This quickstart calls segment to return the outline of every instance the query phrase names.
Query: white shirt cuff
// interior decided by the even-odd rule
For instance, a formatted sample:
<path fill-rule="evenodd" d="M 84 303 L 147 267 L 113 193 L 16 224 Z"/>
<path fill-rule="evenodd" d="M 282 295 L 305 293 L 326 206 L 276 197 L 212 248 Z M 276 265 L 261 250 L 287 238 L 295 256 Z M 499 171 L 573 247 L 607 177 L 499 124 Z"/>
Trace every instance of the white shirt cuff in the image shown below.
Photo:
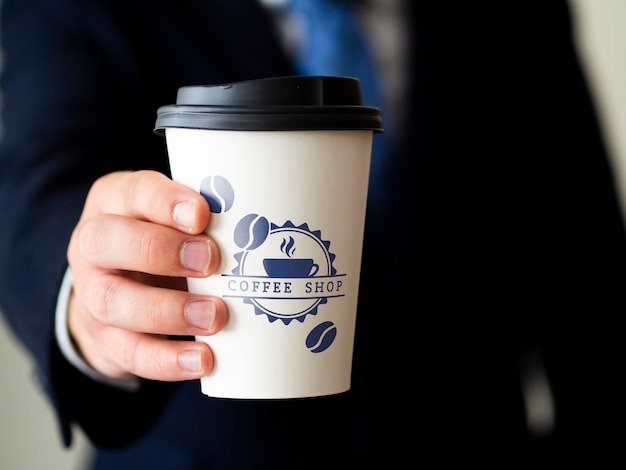
<path fill-rule="evenodd" d="M 88 365 L 76 348 L 71 338 L 67 324 L 67 320 L 70 294 L 72 290 L 72 276 L 70 268 L 68 267 L 64 276 L 60 289 L 57 301 L 55 319 L 55 336 L 61 351 L 65 357 L 71 364 L 93 380 L 112 387 L 132 392 L 137 391 L 140 387 L 140 381 L 138 377 L 132 377 L 124 379 L 116 379 L 105 376 Z"/>

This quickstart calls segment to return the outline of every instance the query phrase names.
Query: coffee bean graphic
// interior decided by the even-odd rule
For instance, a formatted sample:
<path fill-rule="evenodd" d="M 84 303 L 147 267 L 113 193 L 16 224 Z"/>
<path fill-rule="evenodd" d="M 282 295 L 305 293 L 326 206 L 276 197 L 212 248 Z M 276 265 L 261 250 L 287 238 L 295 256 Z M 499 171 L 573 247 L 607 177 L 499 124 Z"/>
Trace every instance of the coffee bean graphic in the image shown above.
<path fill-rule="evenodd" d="M 234 191 L 232 186 L 227 179 L 218 175 L 205 177 L 200 186 L 200 193 L 202 194 L 209 204 L 211 212 L 216 213 L 223 213 L 227 211 L 232 207 L 234 200 Z"/>
<path fill-rule="evenodd" d="M 306 346 L 314 353 L 318 353 L 327 349 L 333 342 L 336 336 L 337 330 L 332 321 L 325 321 L 315 327 L 309 334 L 306 339 Z"/>
<path fill-rule="evenodd" d="M 234 233 L 234 241 L 239 248 L 246 250 L 252 250 L 260 246 L 266 239 L 269 233 L 270 227 L 267 219 L 257 214 L 248 214 L 241 219 L 236 225 Z"/>

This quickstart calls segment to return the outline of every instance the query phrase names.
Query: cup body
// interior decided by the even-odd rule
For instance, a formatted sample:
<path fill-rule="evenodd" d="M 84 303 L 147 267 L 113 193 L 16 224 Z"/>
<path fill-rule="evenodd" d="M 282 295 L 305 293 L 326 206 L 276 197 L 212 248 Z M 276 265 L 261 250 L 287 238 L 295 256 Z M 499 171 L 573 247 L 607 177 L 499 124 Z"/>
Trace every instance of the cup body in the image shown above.
<path fill-rule="evenodd" d="M 225 328 L 215 335 L 196 338 L 210 345 L 215 357 L 215 369 L 201 380 L 201 392 L 212 397 L 251 399 L 282 399 L 330 395 L 348 391 L 350 383 L 371 149 L 373 134 L 372 129 L 241 130 L 164 127 L 172 179 L 202 193 L 209 203 L 212 213 L 207 231 L 220 246 L 221 262 L 216 274 L 204 279 L 188 278 L 190 292 L 221 296 L 229 308 L 229 321 Z"/>

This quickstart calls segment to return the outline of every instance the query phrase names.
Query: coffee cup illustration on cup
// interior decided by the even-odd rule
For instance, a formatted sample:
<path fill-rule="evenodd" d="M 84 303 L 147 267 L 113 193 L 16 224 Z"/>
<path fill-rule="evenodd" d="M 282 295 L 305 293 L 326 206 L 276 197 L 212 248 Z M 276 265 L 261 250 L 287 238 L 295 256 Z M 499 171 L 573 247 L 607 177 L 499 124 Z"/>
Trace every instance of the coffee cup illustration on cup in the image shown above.
<path fill-rule="evenodd" d="M 264 268 L 269 277 L 278 278 L 302 278 L 315 276 L 319 269 L 319 265 L 314 263 L 312 258 L 266 258 L 262 260 Z"/>
<path fill-rule="evenodd" d="M 289 240 L 283 240 L 280 249 L 288 258 L 263 258 L 263 264 L 264 268 L 269 277 L 278 278 L 303 278 L 315 276 L 319 270 L 319 265 L 315 263 L 313 259 L 309 258 L 292 258 L 295 251 L 295 242 L 293 238 L 289 236 Z"/>

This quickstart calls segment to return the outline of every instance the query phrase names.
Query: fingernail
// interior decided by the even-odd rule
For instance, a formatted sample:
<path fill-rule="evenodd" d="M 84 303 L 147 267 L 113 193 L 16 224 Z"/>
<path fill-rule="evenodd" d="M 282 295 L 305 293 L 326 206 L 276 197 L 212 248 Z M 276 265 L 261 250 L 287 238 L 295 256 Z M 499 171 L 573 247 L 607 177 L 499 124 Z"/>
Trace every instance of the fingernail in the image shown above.
<path fill-rule="evenodd" d="M 192 230 L 195 220 L 195 204 L 191 202 L 183 201 L 176 204 L 173 209 L 173 216 L 177 224 L 182 228 L 188 231 Z"/>
<path fill-rule="evenodd" d="M 185 316 L 187 320 L 191 325 L 208 330 L 212 328 L 215 316 L 215 305 L 213 301 L 195 300 L 188 303 L 185 308 Z"/>
<path fill-rule="evenodd" d="M 201 356 L 200 351 L 196 350 L 187 350 L 180 353 L 179 358 L 179 363 L 183 369 L 193 372 L 199 372 L 201 369 Z"/>
<path fill-rule="evenodd" d="M 198 272 L 204 274 L 208 272 L 210 261 L 211 259 L 208 241 L 188 241 L 183 246 L 181 252 L 181 263 L 187 268 Z"/>

